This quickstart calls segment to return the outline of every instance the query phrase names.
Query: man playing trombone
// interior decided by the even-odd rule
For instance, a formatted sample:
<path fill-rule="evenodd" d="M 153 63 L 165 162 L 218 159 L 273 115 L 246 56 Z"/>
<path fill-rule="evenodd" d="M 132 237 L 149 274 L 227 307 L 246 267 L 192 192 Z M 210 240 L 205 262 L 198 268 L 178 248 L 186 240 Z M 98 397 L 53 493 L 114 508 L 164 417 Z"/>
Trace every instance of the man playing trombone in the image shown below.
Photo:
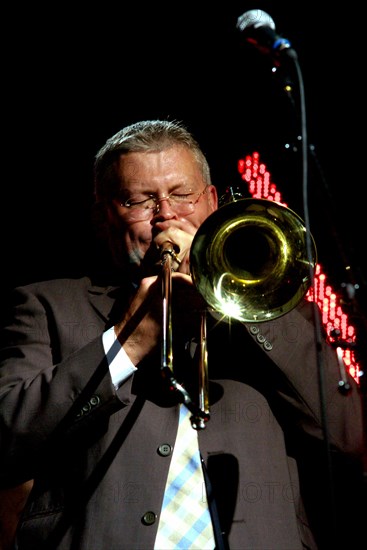
<path fill-rule="evenodd" d="M 333 494 L 326 480 L 335 467 L 326 460 L 330 455 L 358 470 L 363 451 L 362 402 L 357 384 L 350 378 L 351 391 L 345 396 L 338 389 L 338 363 L 335 351 L 325 340 L 322 344 L 325 396 L 321 403 L 312 304 L 304 299 L 283 314 L 262 323 L 225 319 L 209 310 L 203 350 L 202 316 L 207 304 L 191 279 L 190 245 L 204 221 L 218 210 L 218 199 L 206 159 L 194 138 L 179 122 L 153 120 L 134 123 L 111 136 L 95 157 L 96 216 L 114 261 L 117 278 L 101 282 L 88 277 L 40 282 L 16 289 L 2 335 L 0 375 L 1 417 L 0 485 L 8 489 L 33 480 L 33 486 L 20 517 L 16 534 L 17 550 L 103 550 L 158 550 L 179 548 L 284 549 L 320 548 L 337 539 Z M 201 460 L 200 481 L 171 493 L 169 478 L 189 445 L 181 445 L 185 414 L 202 416 L 202 426 L 192 426 L 194 452 Z M 208 382 L 207 387 L 209 410 L 201 411 L 198 366 L 207 350 Z M 162 298 L 162 268 L 167 254 L 169 258 L 168 296 Z M 162 367 L 162 341 L 172 338 L 168 369 Z M 325 504 L 325 533 L 314 521 L 320 503 Z M 194 496 L 191 512 L 181 512 L 180 504 L 190 496 Z M 168 299 L 170 315 L 162 318 L 163 302 Z M 325 479 L 325 491 L 317 482 Z M 327 413 L 326 431 L 323 416 Z"/>

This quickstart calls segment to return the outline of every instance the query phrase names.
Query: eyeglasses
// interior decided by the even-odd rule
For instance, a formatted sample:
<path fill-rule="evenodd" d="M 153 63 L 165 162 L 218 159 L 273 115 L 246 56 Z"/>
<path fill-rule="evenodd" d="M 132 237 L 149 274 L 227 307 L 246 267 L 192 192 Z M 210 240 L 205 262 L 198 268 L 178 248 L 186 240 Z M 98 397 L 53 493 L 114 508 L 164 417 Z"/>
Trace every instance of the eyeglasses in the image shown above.
<path fill-rule="evenodd" d="M 187 215 L 195 211 L 195 206 L 198 202 L 201 196 L 205 194 L 207 190 L 207 185 L 202 191 L 182 194 L 175 191 L 164 197 L 158 197 L 154 195 L 145 196 L 143 195 L 130 197 L 130 198 L 124 201 L 119 201 L 120 206 L 122 206 L 128 209 L 126 213 L 129 220 L 136 221 L 147 219 L 154 213 L 158 213 L 160 208 L 160 203 L 163 201 L 167 201 L 174 212 L 180 215 Z"/>

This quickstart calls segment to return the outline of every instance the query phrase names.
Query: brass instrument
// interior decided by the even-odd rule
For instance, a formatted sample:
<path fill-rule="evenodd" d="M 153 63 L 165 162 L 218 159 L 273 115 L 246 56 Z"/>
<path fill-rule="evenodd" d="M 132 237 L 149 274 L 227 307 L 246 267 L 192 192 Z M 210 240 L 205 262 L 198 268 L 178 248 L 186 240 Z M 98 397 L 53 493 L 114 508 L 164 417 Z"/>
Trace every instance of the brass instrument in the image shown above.
<path fill-rule="evenodd" d="M 242 322 L 255 323 L 271 320 L 284 315 L 298 304 L 310 288 L 313 270 L 317 261 L 316 247 L 311 235 L 312 258 L 307 253 L 307 231 L 301 218 L 289 208 L 268 199 L 237 198 L 232 194 L 231 201 L 226 203 L 208 217 L 199 228 L 192 242 L 190 254 L 190 268 L 194 284 L 208 305 L 208 311 L 218 319 L 235 319 Z M 172 254 L 168 246 L 163 246 L 162 261 L 165 274 L 163 278 L 164 324 L 165 332 L 162 359 L 162 368 L 169 377 L 173 388 L 181 392 L 181 399 L 193 413 L 192 424 L 195 429 L 202 429 L 210 417 L 207 391 L 208 385 L 208 372 L 206 342 L 206 321 L 203 313 L 201 336 L 201 364 L 199 368 L 199 404 L 195 405 L 188 394 L 173 377 L 171 349 L 167 352 L 167 343 L 172 343 L 169 303 L 171 266 L 167 260 Z"/>
<path fill-rule="evenodd" d="M 276 202 L 264 199 L 245 199 L 233 200 L 221 207 L 205 220 L 194 237 L 191 249 L 190 264 L 193 282 L 211 308 L 225 316 L 245 322 L 261 322 L 277 318 L 294 308 L 304 296 L 310 286 L 310 264 L 306 252 L 306 229 L 300 217 L 290 209 Z M 312 239 L 313 248 L 312 269 L 316 264 L 316 248 Z"/>
<path fill-rule="evenodd" d="M 172 263 L 175 256 L 175 252 L 173 244 L 169 242 L 165 242 L 161 248 L 162 282 L 163 322 L 163 334 L 161 354 L 161 371 L 164 377 L 169 384 L 170 389 L 178 394 L 180 401 L 185 404 L 192 413 L 191 422 L 194 429 L 203 429 L 210 416 L 209 411 L 208 384 L 208 369 L 206 339 L 206 313 L 202 312 L 201 322 L 200 347 L 200 362 L 198 370 L 199 380 L 199 393 L 198 406 L 193 402 L 189 394 L 186 390 L 175 378 L 173 373 L 172 326 L 171 295 L 172 297 Z"/>

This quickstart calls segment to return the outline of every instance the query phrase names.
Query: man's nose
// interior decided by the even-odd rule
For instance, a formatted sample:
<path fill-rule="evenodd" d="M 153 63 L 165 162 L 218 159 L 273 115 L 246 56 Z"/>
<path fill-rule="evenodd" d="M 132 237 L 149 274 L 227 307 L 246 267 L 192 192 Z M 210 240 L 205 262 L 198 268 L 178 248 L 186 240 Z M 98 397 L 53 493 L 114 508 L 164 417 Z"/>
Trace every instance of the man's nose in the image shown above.
<path fill-rule="evenodd" d="M 173 214 L 175 213 L 174 212 L 171 206 L 170 198 L 168 195 L 167 197 L 163 197 L 159 198 L 156 199 L 156 209 L 155 214 L 160 214 L 162 213 L 168 215 L 172 213 Z"/>

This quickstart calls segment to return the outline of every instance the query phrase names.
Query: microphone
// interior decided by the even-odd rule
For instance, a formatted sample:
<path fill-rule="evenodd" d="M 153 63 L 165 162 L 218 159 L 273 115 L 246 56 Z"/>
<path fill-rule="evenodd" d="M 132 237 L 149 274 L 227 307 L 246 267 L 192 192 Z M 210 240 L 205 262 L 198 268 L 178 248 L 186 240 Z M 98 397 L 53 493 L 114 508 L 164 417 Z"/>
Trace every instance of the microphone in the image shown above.
<path fill-rule="evenodd" d="M 246 40 L 257 47 L 262 52 L 268 54 L 276 54 L 284 53 L 291 57 L 296 58 L 296 53 L 291 46 L 290 41 L 282 37 L 276 33 L 275 23 L 269 14 L 259 9 L 254 9 L 246 12 L 238 17 L 236 28 L 243 32 Z"/>

